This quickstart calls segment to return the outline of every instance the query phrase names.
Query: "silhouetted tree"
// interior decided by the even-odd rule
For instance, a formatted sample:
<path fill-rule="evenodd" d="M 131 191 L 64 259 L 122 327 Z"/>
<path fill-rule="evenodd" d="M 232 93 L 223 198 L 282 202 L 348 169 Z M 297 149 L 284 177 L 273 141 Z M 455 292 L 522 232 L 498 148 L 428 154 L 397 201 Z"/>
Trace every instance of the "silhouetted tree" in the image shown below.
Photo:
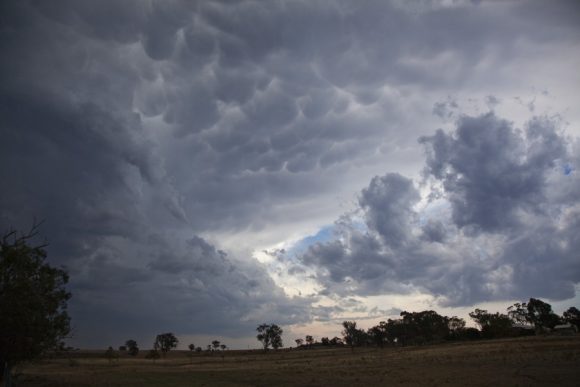
<path fill-rule="evenodd" d="M 551 305 L 539 299 L 530 298 L 529 302 L 527 304 L 528 316 L 529 320 L 533 323 L 536 328 L 543 330 L 547 328 L 551 329 L 552 328 L 559 323 L 560 319 L 552 310 Z"/>
<path fill-rule="evenodd" d="M 580 330 L 580 310 L 579 310 L 575 307 L 571 307 L 563 313 L 563 320 L 566 322 L 576 326 L 578 330 L 579 328 Z"/>
<path fill-rule="evenodd" d="M 385 343 L 388 341 L 387 336 L 387 322 L 381 321 L 379 325 L 369 328 L 367 334 L 373 343 L 379 347 L 384 347 Z"/>
<path fill-rule="evenodd" d="M 283 331 L 280 327 L 275 324 L 262 324 L 256 328 L 258 333 L 257 338 L 262 344 L 266 352 L 271 345 L 275 349 L 282 348 L 283 344 L 281 336 Z"/>
<path fill-rule="evenodd" d="M 344 338 L 345 343 L 353 348 L 356 346 L 360 346 L 366 343 L 366 338 L 367 336 L 365 331 L 357 328 L 356 322 L 352 321 L 345 321 L 342 323 L 343 329 L 342 333 Z"/>
<path fill-rule="evenodd" d="M 35 223 L 28 233 L 19 234 L 15 231 L 9 231 L 0 238 L 0 381 L 6 377 L 6 384 L 10 383 L 11 368 L 16 364 L 41 357 L 47 352 L 64 348 L 63 341 L 70 329 L 70 319 L 66 310 L 71 295 L 65 288 L 69 278 L 64 270 L 52 267 L 45 261 L 47 254 L 45 248 L 47 244 L 31 245 L 30 241 L 37 236 L 39 224 Z"/>
<path fill-rule="evenodd" d="M 282 347 L 283 347 L 283 343 L 281 335 L 282 335 L 283 331 L 281 328 L 276 325 L 272 325 L 270 329 L 271 339 L 271 345 L 274 350 L 276 350 Z"/>
<path fill-rule="evenodd" d="M 131 339 L 132 340 L 127 340 L 125 344 L 127 348 L 128 352 L 129 355 L 133 356 L 137 356 L 139 352 L 139 349 L 136 341 Z"/>
<path fill-rule="evenodd" d="M 514 324 L 521 325 L 533 325 L 533 324 L 528 314 L 527 304 L 525 303 L 517 303 L 507 308 L 508 313 L 508 317 L 512 320 Z"/>
<path fill-rule="evenodd" d="M 220 347 L 221 350 L 224 351 L 227 349 L 227 345 L 223 344 L 221 344 Z"/>
<path fill-rule="evenodd" d="M 157 335 L 156 340 L 154 344 L 154 348 L 161 351 L 161 352 L 165 358 L 167 352 L 174 348 L 176 348 L 178 344 L 178 340 L 173 333 L 165 333 Z"/>
<path fill-rule="evenodd" d="M 448 323 L 449 339 L 453 340 L 462 339 L 465 329 L 466 324 L 465 320 L 456 316 L 452 316 L 454 317 L 448 318 Z"/>
<path fill-rule="evenodd" d="M 405 326 L 406 340 L 415 344 L 421 344 L 425 342 L 440 341 L 447 337 L 449 333 L 448 317 L 440 315 L 434 311 L 428 310 L 429 311 L 413 312 L 401 312 L 402 319 Z"/>
<path fill-rule="evenodd" d="M 342 339 L 338 337 L 333 337 L 330 341 L 330 345 L 342 345 L 343 343 Z"/>
<path fill-rule="evenodd" d="M 220 346 L 220 342 L 221 341 L 216 340 L 212 341 L 212 346 L 214 350 L 218 350 Z"/>
<path fill-rule="evenodd" d="M 387 336 L 387 341 L 392 344 L 395 344 L 403 346 L 406 345 L 406 336 L 407 338 L 406 331 L 407 331 L 406 327 L 403 323 L 402 319 L 393 320 L 395 319 L 388 319 L 387 324 L 386 330 Z"/>
<path fill-rule="evenodd" d="M 528 324 L 534 326 L 538 332 L 542 332 L 547 328 L 552 328 L 559 323 L 560 319 L 552 310 L 551 305 L 539 299 L 530 298 L 529 303 L 517 303 L 509 307 L 508 308 L 508 315 L 514 323 L 523 324 Z"/>
<path fill-rule="evenodd" d="M 309 348 L 311 348 L 314 342 L 314 340 L 313 336 L 309 335 L 306 335 L 305 340 L 305 341 Z"/>
<path fill-rule="evenodd" d="M 454 316 L 448 319 L 448 327 L 450 331 L 458 331 L 464 329 L 466 324 L 465 320 L 456 316 Z"/>
<path fill-rule="evenodd" d="M 295 339 L 295 340 L 297 347 L 300 347 L 303 343 L 305 341 L 301 338 L 297 338 L 299 339 Z"/>
<path fill-rule="evenodd" d="M 321 340 L 321 344 L 325 346 L 329 346 L 330 345 L 330 341 L 328 337 L 322 337 Z"/>
<path fill-rule="evenodd" d="M 512 332 L 512 320 L 507 315 L 498 313 L 492 314 L 487 312 L 487 310 L 475 309 L 474 311 L 469 313 L 469 316 L 481 327 L 481 333 L 484 338 L 497 338 L 510 336 Z"/>

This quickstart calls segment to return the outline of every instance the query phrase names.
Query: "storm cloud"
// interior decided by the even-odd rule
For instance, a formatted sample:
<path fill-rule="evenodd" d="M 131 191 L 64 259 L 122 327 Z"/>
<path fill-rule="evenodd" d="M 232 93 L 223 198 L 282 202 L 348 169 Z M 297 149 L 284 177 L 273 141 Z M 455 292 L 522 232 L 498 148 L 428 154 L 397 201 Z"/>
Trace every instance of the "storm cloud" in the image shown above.
<path fill-rule="evenodd" d="M 304 324 L 353 312 L 359 306 L 343 305 L 329 311 L 319 304 L 320 298 L 341 295 L 404 294 L 419 288 L 454 305 L 514 296 L 572 297 L 578 280 L 578 174 L 577 69 L 580 63 L 577 1 L 559 1 L 555 7 L 544 2 L 400 1 L 72 1 L 52 2 L 25 0 L 0 2 L 0 228 L 27 229 L 34 219 L 45 219 L 41 232 L 49 242 L 49 261 L 66 267 L 71 277 L 71 308 L 75 344 L 95 346 L 126 339 L 131 332 L 147 340 L 160 331 L 173 330 L 180 334 L 250 335 L 257 323 Z M 332 226 L 337 238 L 312 242 L 296 257 L 284 255 L 271 262 L 255 258 L 265 249 L 285 247 L 330 225 L 344 211 L 356 214 Z M 315 282 L 312 289 L 301 288 L 304 278 Z M 299 287 L 299 296 L 291 295 L 289 282 Z M 534 283 L 541 274 L 552 280 Z M 278 272 L 291 273 L 283 281 Z M 448 126 L 435 132 L 441 121 Z"/>
<path fill-rule="evenodd" d="M 566 299 L 575 296 L 574 286 L 580 281 L 579 260 L 579 225 L 577 157 L 575 150 L 579 139 L 564 136 L 559 129 L 559 120 L 542 117 L 533 118 L 522 131 L 509 122 L 489 113 L 479 116 L 458 118 L 454 132 L 439 130 L 432 136 L 421 137 L 419 141 L 426 149 L 425 177 L 432 185 L 426 197 L 437 197 L 418 209 L 419 192 L 411 180 L 396 174 L 374 177 L 367 188 L 362 190 L 359 202 L 365 226 L 342 222 L 338 239 L 313 245 L 299 258 L 304 265 L 316 268 L 318 280 L 326 286 L 323 292 L 350 295 L 394 293 L 418 289 L 438 297 L 442 305 L 472 305 L 479 302 L 525 298 L 527 294 L 554 299 Z M 447 211 L 433 211 L 434 206 L 444 207 Z"/>

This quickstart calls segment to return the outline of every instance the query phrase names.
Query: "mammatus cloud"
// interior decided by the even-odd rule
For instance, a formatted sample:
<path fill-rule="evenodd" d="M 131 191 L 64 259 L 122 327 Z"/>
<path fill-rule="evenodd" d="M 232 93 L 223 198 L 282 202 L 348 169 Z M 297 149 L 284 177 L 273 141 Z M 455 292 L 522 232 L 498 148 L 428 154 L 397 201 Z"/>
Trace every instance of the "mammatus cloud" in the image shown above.
<path fill-rule="evenodd" d="M 470 131 L 432 134 L 432 111 L 447 121 L 456 119 L 462 97 L 498 95 L 485 101 L 491 107 L 526 92 L 532 83 L 541 89 L 553 87 L 567 99 L 555 108 L 560 112 L 575 106 L 578 39 L 577 2 L 472 2 L 330 1 L 72 1 L 0 1 L 0 227 L 27 228 L 34 217 L 44 220 L 51 262 L 68 267 L 71 277 L 73 323 L 79 343 L 101 345 L 106 330 L 124 341 L 137 325 L 145 337 L 170 329 L 187 333 L 247 335 L 255 321 L 304 322 L 327 316 L 314 297 L 288 298 L 266 267 L 250 254 L 329 223 L 342 209 L 340 204 L 367 185 L 358 202 L 365 225 L 342 223 L 340 239 L 314 245 L 303 256 L 304 265 L 292 266 L 296 277 L 314 269 L 327 294 L 371 294 L 409 291 L 417 285 L 456 304 L 492 298 L 504 291 L 500 278 L 514 278 L 506 295 L 529 286 L 537 269 L 563 281 L 540 282 L 544 293 L 564 297 L 577 280 L 577 268 L 568 258 L 575 218 L 573 199 L 578 190 L 576 172 L 578 148 L 539 119 L 524 136 L 496 117 L 487 117 L 491 138 L 481 139 Z M 421 141 L 430 150 L 426 172 L 443 197 L 422 211 L 421 191 L 404 174 L 417 172 L 423 156 L 415 138 L 430 135 Z M 544 267 L 541 237 L 554 258 L 551 267 Z M 495 183 L 501 190 L 486 203 L 477 193 L 490 191 Z M 492 137 L 505 132 L 514 152 Z M 480 142 L 482 149 L 470 148 L 469 136 Z M 485 160 L 487 146 L 499 159 Z M 525 260 L 511 252 L 528 249 Z M 560 148 L 562 159 L 549 159 Z M 392 172 L 369 183 L 371 176 Z M 479 162 L 465 159 L 472 152 Z M 569 172 L 554 173 L 559 166 Z"/>
<path fill-rule="evenodd" d="M 509 122 L 496 118 L 492 113 L 478 117 L 460 117 L 455 133 L 447 134 L 439 129 L 434 136 L 422 137 L 419 141 L 427 148 L 427 162 L 425 173 L 442 185 L 446 198 L 451 203 L 453 222 L 460 228 L 495 232 L 516 229 L 529 219 L 523 218 L 523 214 L 537 215 L 546 209 L 547 195 L 551 187 L 547 186 L 547 177 L 557 166 L 561 171 L 569 157 L 565 138 L 556 131 L 557 123 L 547 119 L 537 118 L 528 123 L 525 134 L 515 130 Z"/>
<path fill-rule="evenodd" d="M 559 129 L 559 120 L 545 117 L 532 118 L 523 131 L 491 113 L 473 117 L 465 116 L 458 119 L 455 130 L 449 133 L 439 129 L 434 135 L 419 138 L 426 150 L 425 178 L 431 185 L 431 202 L 424 206 L 417 206 L 420 196 L 412 181 L 396 173 L 374 178 L 361 194 L 359 202 L 366 228 L 362 230 L 354 224 L 339 227 L 339 238 L 312 246 L 299 258 L 303 264 L 316 269 L 316 277 L 325 287 L 324 294 L 365 295 L 406 292 L 410 287 L 436 296 L 443 305 L 471 305 L 478 302 L 524 298 L 530 295 L 555 299 L 574 297 L 574 286 L 580 282 L 580 240 L 578 196 L 580 192 L 580 179 L 576 171 L 579 159 L 576 152 L 578 139 L 565 136 Z M 434 205 L 448 209 L 444 211 L 433 211 Z"/>

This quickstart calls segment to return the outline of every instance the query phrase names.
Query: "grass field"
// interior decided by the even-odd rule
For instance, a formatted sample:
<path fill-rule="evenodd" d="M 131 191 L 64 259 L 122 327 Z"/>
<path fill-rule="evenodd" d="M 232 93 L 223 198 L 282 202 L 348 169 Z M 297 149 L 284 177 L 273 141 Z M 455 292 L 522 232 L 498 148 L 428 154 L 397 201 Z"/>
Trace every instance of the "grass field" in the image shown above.
<path fill-rule="evenodd" d="M 19 367 L 18 381 L 20 386 L 251 386 L 366 386 L 399 384 L 410 385 L 507 385 L 511 386 L 548 385 L 580 386 L 580 336 L 567 337 L 537 337 L 401 348 L 357 348 L 353 351 L 347 348 L 301 350 L 255 351 L 226 351 L 224 355 L 200 353 L 189 359 L 186 351 L 175 351 L 155 362 L 141 357 L 136 358 L 122 357 L 112 364 L 101 356 L 105 351 L 83 351 L 75 353 L 73 359 L 52 359 Z"/>

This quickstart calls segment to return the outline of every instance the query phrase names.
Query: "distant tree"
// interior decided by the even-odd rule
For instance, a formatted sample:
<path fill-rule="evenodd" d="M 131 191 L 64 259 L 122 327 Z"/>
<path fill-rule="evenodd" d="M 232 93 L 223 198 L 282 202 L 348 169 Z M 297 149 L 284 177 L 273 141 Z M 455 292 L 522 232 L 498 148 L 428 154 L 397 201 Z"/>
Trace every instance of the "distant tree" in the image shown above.
<path fill-rule="evenodd" d="M 449 318 L 445 316 L 442 316 L 431 310 L 416 312 L 401 312 L 402 319 L 405 326 L 406 341 L 415 344 L 421 344 L 427 342 L 440 341 L 446 338 L 449 334 Z"/>
<path fill-rule="evenodd" d="M 178 340 L 173 333 L 165 333 L 157 335 L 154 345 L 154 348 L 161 351 L 161 352 L 165 358 L 167 352 L 174 348 L 176 348 L 178 344 Z"/>
<path fill-rule="evenodd" d="M 527 306 L 527 303 L 523 303 L 517 303 L 507 308 L 508 313 L 508 317 L 512 320 L 514 324 L 519 325 L 534 325 L 529 317 Z"/>
<path fill-rule="evenodd" d="M 127 347 L 122 345 L 123 346 L 119 346 L 118 351 L 121 352 L 125 352 L 127 351 Z"/>
<path fill-rule="evenodd" d="M 206 348 L 206 349 L 209 353 L 212 349 L 212 348 L 211 344 L 208 344 Z"/>
<path fill-rule="evenodd" d="M 295 339 L 295 340 L 297 347 L 300 347 L 303 343 L 305 341 L 301 338 L 297 338 L 299 339 Z"/>
<path fill-rule="evenodd" d="M 507 315 L 498 313 L 492 314 L 487 312 L 487 310 L 475 309 L 474 311 L 469 313 L 469 316 L 481 327 L 481 335 L 485 338 L 493 338 L 506 337 L 512 335 L 512 320 Z"/>
<path fill-rule="evenodd" d="M 220 342 L 221 341 L 216 340 L 212 341 L 212 346 L 214 350 L 218 350 L 220 346 Z"/>
<path fill-rule="evenodd" d="M 530 298 L 530 300 L 526 303 L 517 303 L 509 307 L 508 308 L 508 315 L 514 323 L 534 326 L 538 332 L 542 332 L 547 328 L 552 328 L 559 323 L 560 319 L 552 310 L 551 305 L 539 299 Z"/>
<path fill-rule="evenodd" d="M 579 310 L 575 307 L 571 307 L 563 313 L 563 320 L 566 322 L 576 326 L 578 330 L 579 328 L 580 330 L 580 310 Z"/>
<path fill-rule="evenodd" d="M 321 340 L 321 344 L 325 346 L 329 346 L 330 345 L 330 341 L 328 337 L 322 337 Z"/>
<path fill-rule="evenodd" d="M 55 268 L 46 263 L 46 244 L 35 245 L 30 242 L 37 236 L 39 224 L 35 223 L 29 232 L 20 234 L 12 230 L 5 233 L 0 238 L 0 382 L 11 383 L 11 371 L 14 366 L 22 362 L 36 359 L 51 351 L 64 349 L 63 340 L 70 331 L 70 319 L 67 313 L 67 302 L 72 295 L 64 289 L 69 278 L 64 270 Z"/>
<path fill-rule="evenodd" d="M 456 316 L 452 316 L 454 317 L 448 318 L 448 323 L 449 339 L 453 340 L 462 339 L 465 329 L 466 324 L 465 320 Z"/>
<path fill-rule="evenodd" d="M 454 316 L 448 319 L 448 327 L 450 331 L 458 331 L 464 329 L 466 324 L 465 320 L 461 318 Z"/>
<path fill-rule="evenodd" d="M 542 330 L 547 328 L 551 329 L 552 328 L 559 323 L 560 319 L 552 310 L 551 305 L 539 299 L 530 298 L 529 302 L 527 304 L 528 316 L 529 320 L 533 323 L 535 327 Z"/>
<path fill-rule="evenodd" d="M 344 321 L 342 324 L 343 328 L 344 328 L 342 332 L 344 338 L 344 342 L 348 345 L 352 347 L 355 345 L 356 339 L 356 322 L 352 321 Z"/>
<path fill-rule="evenodd" d="M 408 330 L 402 319 L 388 319 L 386 328 L 387 342 L 394 345 L 394 344 L 403 346 L 406 345 L 407 331 Z"/>
<path fill-rule="evenodd" d="M 128 354 L 131 356 L 137 356 L 139 352 L 139 349 L 136 341 L 131 339 L 129 340 L 127 340 L 125 344 L 127 348 Z"/>
<path fill-rule="evenodd" d="M 195 351 L 199 353 L 200 352 L 202 352 L 202 348 L 201 347 L 197 347 L 196 346 Z"/>
<path fill-rule="evenodd" d="M 220 347 L 221 350 L 224 351 L 227 349 L 227 345 L 223 344 L 221 344 Z"/>
<path fill-rule="evenodd" d="M 281 328 L 274 324 L 273 324 L 270 329 L 271 341 L 271 345 L 274 350 L 276 350 L 282 347 L 283 347 L 282 335 L 283 331 Z"/>
<path fill-rule="evenodd" d="M 342 345 L 343 343 L 341 338 L 337 337 L 333 337 L 330 341 L 330 345 L 334 345 L 332 346 L 338 345 Z"/>
<path fill-rule="evenodd" d="M 281 335 L 282 335 L 283 331 L 280 327 L 275 324 L 262 324 L 256 328 L 258 333 L 257 338 L 262 344 L 266 352 L 271 345 L 273 349 L 277 349 L 283 346 Z"/>
<path fill-rule="evenodd" d="M 357 328 L 356 322 L 352 321 L 345 321 L 342 323 L 343 329 L 342 333 L 344 338 L 344 342 L 352 348 L 366 344 L 366 340 L 367 336 L 365 331 Z"/>
<path fill-rule="evenodd" d="M 195 349 L 195 345 L 193 344 L 189 344 L 188 347 L 188 348 L 192 353 Z"/>
<path fill-rule="evenodd" d="M 118 353 L 116 352 L 115 351 L 112 346 L 109 346 L 104 355 L 107 360 L 108 358 L 109 363 L 111 363 L 119 357 Z"/>
<path fill-rule="evenodd" d="M 387 327 L 387 322 L 381 321 L 378 325 L 370 328 L 367 332 L 368 336 L 375 345 L 382 348 L 388 342 Z"/>
<path fill-rule="evenodd" d="M 314 342 L 314 340 L 313 336 L 309 335 L 306 335 L 305 340 L 305 341 L 309 348 L 311 348 Z"/>

